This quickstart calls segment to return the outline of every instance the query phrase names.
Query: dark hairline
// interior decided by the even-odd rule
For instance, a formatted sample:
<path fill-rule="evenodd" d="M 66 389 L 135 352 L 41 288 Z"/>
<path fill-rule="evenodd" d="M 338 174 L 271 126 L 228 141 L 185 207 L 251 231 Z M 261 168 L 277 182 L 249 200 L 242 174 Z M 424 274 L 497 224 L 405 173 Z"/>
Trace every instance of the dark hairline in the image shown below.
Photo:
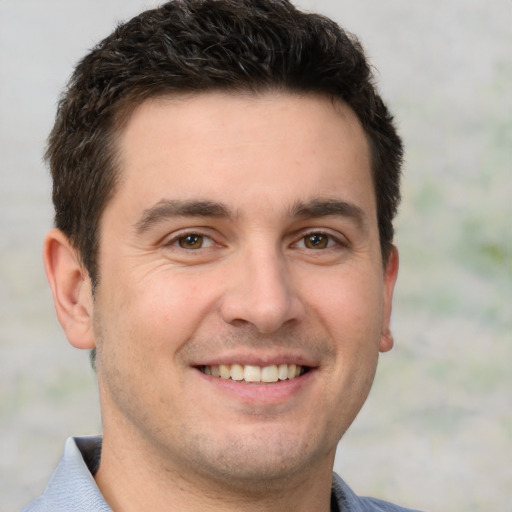
<path fill-rule="evenodd" d="M 134 110 L 147 99 L 177 96 L 184 97 L 200 93 L 220 91 L 235 95 L 266 93 L 273 90 L 294 94 L 322 94 L 349 106 L 361 124 L 369 145 L 370 169 L 376 203 L 381 252 L 385 263 L 392 247 L 393 233 L 392 223 L 400 197 L 399 182 L 403 147 L 393 125 L 393 119 L 379 95 L 374 83 L 370 65 L 357 38 L 325 16 L 298 11 L 290 2 L 231 0 L 215 2 L 208 0 L 176 0 L 145 12 L 120 25 L 79 63 L 60 102 L 58 114 L 49 142 L 47 157 L 54 179 L 54 202 L 56 210 L 56 222 L 75 244 L 92 279 L 97 275 L 98 251 L 101 241 L 100 219 L 123 178 L 119 139 Z M 210 51 L 213 34 L 221 40 L 220 51 Z M 212 66 L 207 68 L 193 64 L 198 55 Z M 197 16 L 200 10 L 210 22 L 206 29 Z M 180 34 L 185 26 L 185 38 L 168 39 L 165 34 Z M 214 11 L 222 14 L 222 21 L 211 16 Z M 238 15 L 241 24 L 232 25 Z M 268 31 L 261 23 L 268 20 Z M 268 16 L 276 14 L 276 23 Z M 277 46 L 288 40 L 289 46 Z M 88 186 L 86 173 L 91 176 Z"/>

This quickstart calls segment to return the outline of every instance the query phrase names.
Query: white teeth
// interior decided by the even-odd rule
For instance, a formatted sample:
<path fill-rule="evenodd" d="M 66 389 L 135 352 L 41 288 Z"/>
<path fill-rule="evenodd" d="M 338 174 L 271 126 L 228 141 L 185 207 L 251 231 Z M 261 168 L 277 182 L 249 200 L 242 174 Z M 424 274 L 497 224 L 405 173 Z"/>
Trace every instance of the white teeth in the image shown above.
<path fill-rule="evenodd" d="M 247 382 L 260 382 L 261 380 L 261 372 L 260 367 L 256 366 L 246 365 L 244 368 L 244 380 Z"/>
<path fill-rule="evenodd" d="M 256 382 L 272 383 L 280 381 L 292 379 L 300 376 L 303 372 L 303 367 L 293 364 L 289 364 L 271 365 L 262 367 L 251 365 L 239 365 L 241 364 L 225 365 L 218 365 L 206 366 L 202 367 L 203 372 L 214 377 L 219 377 L 223 379 L 230 379 L 235 381 Z"/>
<path fill-rule="evenodd" d="M 229 379 L 231 375 L 231 370 L 230 366 L 226 365 L 219 365 L 220 377 L 224 379 Z"/>
<path fill-rule="evenodd" d="M 278 368 L 275 364 L 271 366 L 267 366 L 262 368 L 261 371 L 261 381 L 266 383 L 277 382 L 279 378 L 278 372 Z"/>
<path fill-rule="evenodd" d="M 284 364 L 280 364 L 278 368 L 278 376 L 279 380 L 284 380 L 288 379 L 288 365 Z"/>
<path fill-rule="evenodd" d="M 233 364 L 232 366 L 231 364 L 231 374 L 230 376 L 232 380 L 239 381 L 243 380 L 244 369 L 242 365 L 237 364 Z"/>

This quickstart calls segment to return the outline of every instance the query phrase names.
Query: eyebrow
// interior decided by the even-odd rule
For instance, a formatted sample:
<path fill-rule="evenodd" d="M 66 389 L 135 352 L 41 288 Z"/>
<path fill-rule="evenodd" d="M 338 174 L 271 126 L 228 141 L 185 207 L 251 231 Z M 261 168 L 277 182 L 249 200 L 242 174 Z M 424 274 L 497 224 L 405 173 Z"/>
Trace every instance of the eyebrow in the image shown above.
<path fill-rule="evenodd" d="M 363 210 L 358 206 L 352 203 L 346 201 L 335 199 L 327 199 L 323 200 L 313 200 L 306 203 L 302 202 L 298 202 L 291 208 L 291 217 L 316 218 L 332 216 L 346 217 L 355 221 L 358 226 L 362 228 L 366 228 L 368 223 L 367 216 Z"/>
<path fill-rule="evenodd" d="M 142 234 L 154 226 L 168 219 L 178 217 L 200 217 L 229 218 L 233 216 L 226 206 L 220 203 L 204 200 L 185 200 L 187 201 L 163 199 L 150 208 L 145 210 L 140 219 L 136 222 L 135 227 L 137 234 Z"/>
<path fill-rule="evenodd" d="M 172 218 L 181 217 L 228 218 L 233 218 L 233 214 L 225 204 L 206 200 L 178 200 L 162 199 L 152 207 L 145 210 L 135 225 L 135 229 L 138 235 L 142 234 L 160 223 Z M 367 224 L 366 215 L 362 209 L 356 205 L 342 200 L 332 199 L 317 199 L 307 202 L 296 202 L 290 210 L 290 216 L 297 218 L 319 218 L 329 216 L 347 217 L 354 220 L 360 228 L 365 228 Z"/>

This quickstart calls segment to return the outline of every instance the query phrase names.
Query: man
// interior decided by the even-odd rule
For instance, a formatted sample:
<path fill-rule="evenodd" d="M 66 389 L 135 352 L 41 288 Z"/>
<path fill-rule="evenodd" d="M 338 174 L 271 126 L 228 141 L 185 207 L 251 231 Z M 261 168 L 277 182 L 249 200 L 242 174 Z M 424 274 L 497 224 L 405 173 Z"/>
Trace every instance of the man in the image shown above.
<path fill-rule="evenodd" d="M 392 225 L 398 202 L 402 147 L 391 117 L 372 85 L 369 68 L 358 42 L 325 17 L 300 12 L 284 0 L 175 0 L 121 25 L 80 62 L 61 101 L 46 155 L 53 176 L 56 228 L 47 233 L 43 256 L 59 319 L 72 346 L 91 350 L 100 392 L 103 437 L 68 439 L 65 454 L 45 493 L 25 510 L 335 511 L 406 510 L 379 500 L 357 497 L 332 470 L 337 444 L 365 401 L 374 376 L 379 352 L 391 350 L 390 311 L 398 264 Z"/>

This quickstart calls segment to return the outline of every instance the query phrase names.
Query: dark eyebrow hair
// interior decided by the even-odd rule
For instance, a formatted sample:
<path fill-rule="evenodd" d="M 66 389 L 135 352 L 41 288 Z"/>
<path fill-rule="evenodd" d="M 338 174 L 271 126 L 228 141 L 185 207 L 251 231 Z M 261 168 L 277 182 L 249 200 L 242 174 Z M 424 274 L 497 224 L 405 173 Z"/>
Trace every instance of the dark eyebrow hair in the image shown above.
<path fill-rule="evenodd" d="M 368 222 L 366 213 L 358 206 L 352 203 L 336 199 L 317 199 L 306 203 L 302 202 L 298 202 L 291 208 L 291 217 L 315 218 L 327 216 L 339 216 L 353 218 L 360 227 L 365 228 Z"/>
<path fill-rule="evenodd" d="M 162 199 L 152 207 L 145 210 L 142 215 L 135 225 L 137 234 L 141 234 L 160 222 L 173 217 L 203 217 L 226 218 L 232 217 L 232 214 L 226 206 L 220 203 L 204 200 L 176 200 Z"/>
<path fill-rule="evenodd" d="M 145 210 L 135 225 L 136 234 L 141 234 L 161 222 L 174 217 L 199 217 L 232 218 L 233 214 L 225 204 L 206 200 L 178 200 L 162 199 L 153 206 Z M 317 199 L 307 202 L 296 202 L 290 210 L 290 217 L 316 218 L 328 216 L 339 216 L 353 218 L 360 227 L 365 228 L 367 224 L 366 215 L 362 209 L 356 205 L 345 201 L 334 199 Z"/>

